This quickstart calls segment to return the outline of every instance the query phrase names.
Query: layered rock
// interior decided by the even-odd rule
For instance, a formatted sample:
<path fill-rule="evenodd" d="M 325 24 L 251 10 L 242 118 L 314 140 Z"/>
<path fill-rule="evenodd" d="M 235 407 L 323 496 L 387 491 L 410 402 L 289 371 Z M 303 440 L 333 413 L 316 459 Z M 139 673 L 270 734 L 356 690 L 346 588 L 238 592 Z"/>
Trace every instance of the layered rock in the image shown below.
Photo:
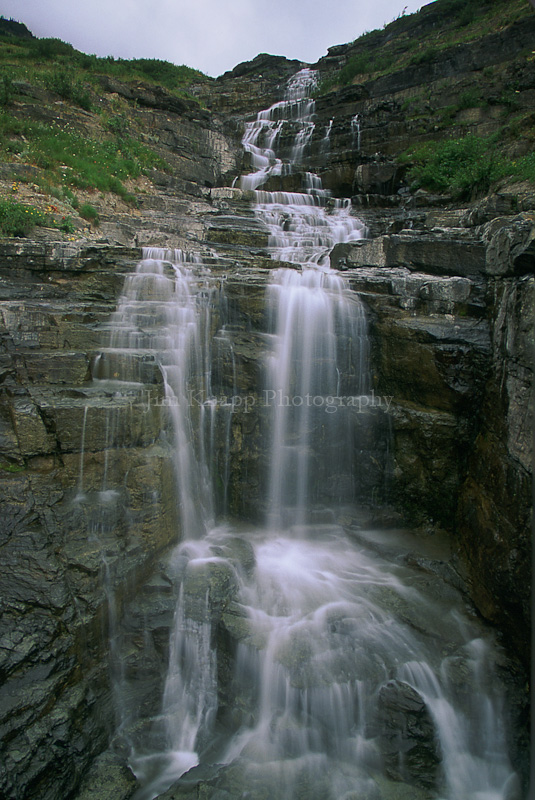
<path fill-rule="evenodd" d="M 333 265 L 346 270 L 352 287 L 360 293 L 371 311 L 375 371 L 379 393 L 392 396 L 391 416 L 393 447 L 392 497 L 417 520 L 428 519 L 452 531 L 469 566 L 473 598 L 484 615 L 499 625 L 528 662 L 529 650 L 525 634 L 530 620 L 530 549 L 531 421 L 533 417 L 533 300 L 535 263 L 531 253 L 534 230 L 532 215 L 527 213 L 468 228 L 430 230 L 421 219 L 420 226 L 352 245 L 337 245 L 332 254 Z M 471 219 L 467 212 L 459 212 L 458 221 Z M 436 214 L 428 215 L 432 225 Z"/>
<path fill-rule="evenodd" d="M 125 275 L 136 264 L 135 253 L 107 248 L 19 243 L 4 246 L 2 254 L 2 492 L 4 519 L 1 544 L 4 573 L 2 587 L 2 682 L 1 699 L 3 746 L 1 782 L 3 796 L 55 798 L 73 791 L 92 756 L 102 750 L 115 723 L 110 694 L 107 632 L 134 574 L 138 580 L 152 568 L 156 557 L 177 537 L 168 454 L 157 442 L 161 422 L 145 413 L 138 397 L 117 401 L 111 393 L 92 394 L 89 388 L 94 357 L 102 342 L 101 327 L 113 310 Z M 110 501 L 107 508 L 96 504 L 105 467 L 122 487 L 121 503 Z M 119 422 L 113 431 L 108 425 L 114 414 Z"/>

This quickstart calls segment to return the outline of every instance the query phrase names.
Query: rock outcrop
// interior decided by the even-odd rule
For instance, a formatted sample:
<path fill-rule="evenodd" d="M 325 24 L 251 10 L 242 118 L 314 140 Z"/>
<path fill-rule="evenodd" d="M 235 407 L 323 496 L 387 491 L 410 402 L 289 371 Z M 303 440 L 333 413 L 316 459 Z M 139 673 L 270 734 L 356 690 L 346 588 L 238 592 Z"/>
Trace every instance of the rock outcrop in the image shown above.
<path fill-rule="evenodd" d="M 434 229 L 426 227 L 425 215 L 410 229 L 352 245 L 337 245 L 332 254 L 333 264 L 346 270 L 352 287 L 361 294 L 370 309 L 378 393 L 393 396 L 391 411 L 393 450 L 392 496 L 417 520 L 420 515 L 452 531 L 469 565 L 473 597 L 482 613 L 500 626 L 528 662 L 529 648 L 525 635 L 530 616 L 530 545 L 531 423 L 533 416 L 533 299 L 535 262 L 530 254 L 534 226 L 531 212 L 476 226 Z M 458 223 L 470 219 L 466 212 L 458 211 Z M 435 225 L 436 214 L 427 215 L 428 224 Z"/>

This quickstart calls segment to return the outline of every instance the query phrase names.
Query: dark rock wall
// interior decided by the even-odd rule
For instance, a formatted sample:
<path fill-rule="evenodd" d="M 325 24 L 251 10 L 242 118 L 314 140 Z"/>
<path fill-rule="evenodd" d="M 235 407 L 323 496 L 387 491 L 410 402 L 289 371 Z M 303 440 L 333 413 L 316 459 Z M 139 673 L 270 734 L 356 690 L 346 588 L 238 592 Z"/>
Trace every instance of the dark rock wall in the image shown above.
<path fill-rule="evenodd" d="M 457 518 L 458 535 L 471 572 L 473 597 L 485 617 L 500 625 L 528 665 L 531 656 L 529 630 L 531 610 L 532 493 L 533 479 L 532 473 L 534 416 L 533 395 L 535 294 L 535 280 L 532 274 L 515 278 L 508 277 L 490 280 L 488 295 L 492 337 L 491 370 L 481 402 L 480 427 L 467 464 L 466 478 L 461 489 Z"/>
<path fill-rule="evenodd" d="M 7 798 L 36 797 L 55 800 L 73 791 L 92 757 L 104 748 L 115 723 L 109 680 L 108 634 L 114 613 L 119 614 L 122 601 L 153 568 L 156 559 L 178 537 L 169 456 L 156 442 L 161 420 L 148 417 L 138 405 L 118 407 L 115 431 L 107 431 L 105 422 L 115 405 L 112 396 L 87 394 L 93 359 L 102 342 L 101 326 L 114 309 L 125 275 L 135 266 L 137 253 L 100 246 L 52 245 L 17 242 L 3 245 L 0 266 L 1 284 L 1 474 L 2 518 L 0 536 L 2 567 L 0 657 L 0 714 L 2 734 L 0 793 Z M 122 492 L 121 512 L 108 515 L 93 503 L 94 494 L 100 490 L 105 469 L 110 483 Z M 84 500 L 74 501 L 80 491 L 82 463 Z"/>
<path fill-rule="evenodd" d="M 535 261 L 530 253 L 535 230 L 531 213 L 497 219 L 482 226 L 434 230 L 425 226 L 438 220 L 434 212 L 416 222 L 416 227 L 354 245 L 337 245 L 331 260 L 346 271 L 352 287 L 359 292 L 369 307 L 373 342 L 373 361 L 378 393 L 392 396 L 391 414 L 393 461 L 390 489 L 392 502 L 403 508 L 415 522 L 441 525 L 452 533 L 469 574 L 472 597 L 481 613 L 500 627 L 508 641 L 528 665 L 531 592 L 531 514 L 533 403 Z M 458 222 L 475 217 L 459 211 Z"/>
<path fill-rule="evenodd" d="M 110 639 L 116 619 L 124 618 L 128 634 L 122 645 L 130 654 L 124 662 L 142 705 L 155 702 L 174 603 L 155 610 L 147 599 L 162 557 L 179 538 L 170 455 L 158 432 L 163 424 L 155 406 L 149 414 L 139 397 L 122 404 L 105 392 L 95 393 L 89 380 L 125 275 L 135 267 L 139 252 L 99 245 L 28 243 L 2 246 L 2 396 L 1 400 L 3 613 L 0 706 L 3 727 L 2 790 L 7 798 L 39 796 L 52 799 L 72 792 L 93 756 L 104 748 L 116 722 L 110 675 L 114 654 Z M 334 249 L 333 260 L 365 302 L 370 322 L 374 392 L 390 400 L 387 480 L 378 493 L 363 480 L 367 503 L 390 501 L 418 524 L 434 524 L 452 531 L 470 574 L 472 597 L 483 614 L 505 630 L 513 647 L 525 655 L 529 609 L 529 499 L 534 280 L 530 270 L 529 214 L 503 220 L 499 227 L 434 229 L 438 212 L 429 212 L 401 232 Z M 266 427 L 261 397 L 266 323 L 264 296 L 270 261 L 243 243 L 248 221 L 229 224 L 227 199 L 207 215 L 205 245 L 227 231 L 212 269 L 225 286 L 222 316 L 232 342 L 234 362 L 220 365 L 219 383 L 253 399 L 248 409 L 237 409 L 232 418 L 228 499 L 232 512 L 249 519 L 258 518 L 262 506 L 261 483 L 266 464 Z M 154 655 L 137 664 L 141 619 L 149 619 Z M 108 509 L 102 503 L 103 475 L 121 500 Z M 152 397 L 161 391 L 157 373 L 149 363 L 143 368 Z"/>

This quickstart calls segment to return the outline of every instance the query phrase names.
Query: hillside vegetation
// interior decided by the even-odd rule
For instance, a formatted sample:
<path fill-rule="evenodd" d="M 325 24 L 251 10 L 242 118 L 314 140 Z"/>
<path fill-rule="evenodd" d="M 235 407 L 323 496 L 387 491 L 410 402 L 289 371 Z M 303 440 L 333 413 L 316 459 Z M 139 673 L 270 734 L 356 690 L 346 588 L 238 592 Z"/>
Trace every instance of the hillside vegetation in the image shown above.
<path fill-rule="evenodd" d="M 270 91 L 278 91 L 294 63 L 266 56 L 261 69 L 251 62 L 251 74 L 242 75 L 244 66 L 215 80 L 191 68 L 156 59 L 120 59 L 91 56 L 56 38 L 35 38 L 21 22 L 0 19 L 0 233 L 7 236 L 26 235 L 36 226 L 53 227 L 64 236 L 95 234 L 102 213 L 135 209 L 142 193 L 152 193 L 154 172 L 175 174 L 180 157 L 201 162 L 198 137 L 191 130 L 183 144 L 180 133 L 168 134 L 164 144 L 153 109 L 175 118 L 209 119 L 208 107 L 233 120 L 229 130 L 238 143 L 247 100 L 262 102 L 270 69 Z M 532 191 L 535 186 L 535 41 L 483 67 L 474 67 L 471 60 L 486 62 L 481 53 L 492 47 L 492 37 L 504 33 L 514 43 L 516 29 L 535 15 L 527 0 L 435 0 L 415 14 L 401 16 L 381 29 L 369 32 L 348 44 L 335 46 L 317 65 L 321 78 L 316 97 L 326 119 L 343 103 L 344 93 L 362 88 L 371 143 L 360 153 L 347 155 L 354 167 L 376 157 L 389 160 L 401 170 L 411 191 L 423 189 L 459 200 L 471 200 L 509 184 L 524 184 Z M 350 178 L 342 191 L 351 192 Z"/>
<path fill-rule="evenodd" d="M 396 19 L 383 27 L 366 33 L 355 40 L 347 48 L 347 60 L 344 65 L 325 74 L 318 90 L 319 95 L 339 87 L 362 81 L 363 77 L 377 77 L 397 71 L 409 66 L 430 63 L 451 47 L 463 43 L 474 42 L 486 35 L 503 29 L 520 19 L 527 17 L 534 12 L 527 0 L 438 0 L 409 15 L 402 14 Z"/>
<path fill-rule="evenodd" d="M 163 87 L 168 96 L 192 105 L 198 104 L 187 90 L 191 84 L 212 80 L 195 69 L 156 59 L 118 59 L 85 54 L 57 38 L 34 38 L 23 24 L 1 18 L 0 27 L 0 161 L 14 166 L 24 165 L 24 169 L 4 170 L 2 177 L 13 175 L 13 180 L 4 181 L 4 198 L 0 205 L 0 232 L 7 236 L 26 235 L 35 226 L 54 227 L 66 234 L 71 234 L 85 222 L 97 226 L 100 215 L 90 201 L 93 196 L 112 194 L 131 206 L 137 205 L 133 183 L 153 169 L 168 170 L 169 166 L 155 148 L 145 143 L 143 133 L 130 114 L 131 104 L 115 94 L 110 102 L 102 90 L 102 76 L 158 91 Z"/>
<path fill-rule="evenodd" d="M 382 29 L 369 32 L 349 44 L 331 48 L 326 59 L 317 95 L 320 99 L 350 86 L 363 85 L 373 97 L 386 92 L 399 104 L 399 114 L 413 133 L 411 146 L 394 153 L 397 163 L 405 167 L 407 180 L 413 190 L 420 188 L 449 195 L 456 200 L 470 200 L 509 183 L 522 182 L 535 187 L 535 40 L 503 60 L 493 60 L 492 48 L 496 46 L 495 38 L 534 18 L 533 8 L 527 0 L 437 0 L 411 15 L 402 15 Z M 478 61 L 489 64 L 478 68 Z"/>

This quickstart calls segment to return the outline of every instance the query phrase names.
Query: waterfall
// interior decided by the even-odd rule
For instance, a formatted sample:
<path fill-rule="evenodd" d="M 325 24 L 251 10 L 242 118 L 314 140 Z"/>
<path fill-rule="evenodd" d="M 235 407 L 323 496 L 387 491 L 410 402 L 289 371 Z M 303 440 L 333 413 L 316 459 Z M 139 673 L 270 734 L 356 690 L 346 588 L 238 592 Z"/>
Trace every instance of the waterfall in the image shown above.
<path fill-rule="evenodd" d="M 320 148 L 320 152 L 324 157 L 329 153 L 330 149 L 330 138 L 334 119 L 331 119 L 327 127 L 326 126 L 324 137 L 321 142 Z"/>
<path fill-rule="evenodd" d="M 299 268 L 274 270 L 267 297 L 273 345 L 268 358 L 265 396 L 272 410 L 272 432 L 268 486 L 269 525 L 277 527 L 290 521 L 301 525 L 329 486 L 331 499 L 352 501 L 352 418 L 344 388 L 361 397 L 368 389 L 368 351 L 365 314 L 359 298 L 350 293 L 343 279 L 328 267 L 328 254 L 336 243 L 358 239 L 365 234 L 365 225 L 351 214 L 348 202 L 335 201 L 327 211 L 330 198 L 318 175 L 305 170 L 302 177 L 304 192 L 257 192 L 256 216 L 270 229 L 269 248 L 273 259 L 289 262 Z M 313 130 L 314 102 L 310 96 L 317 83 L 316 72 L 304 68 L 289 82 L 285 101 L 257 114 L 257 121 L 247 128 L 243 142 L 247 150 L 254 128 L 257 142 L 266 121 L 276 117 L 279 133 L 281 129 L 281 109 L 285 110 L 294 140 L 289 150 L 289 160 L 272 152 L 280 174 L 296 174 Z M 245 186 L 261 185 L 253 174 L 244 178 Z M 257 169 L 264 182 L 268 175 L 263 165 Z"/>
<path fill-rule="evenodd" d="M 273 346 L 268 359 L 266 398 L 272 410 L 272 431 L 268 494 L 270 524 L 276 526 L 290 520 L 302 524 L 320 497 L 330 488 L 332 502 L 336 493 L 339 501 L 352 501 L 352 416 L 343 387 L 351 383 L 356 396 L 362 396 L 367 389 L 367 343 L 365 315 L 360 301 L 347 292 L 342 279 L 329 271 L 309 267 L 301 272 L 290 269 L 279 269 L 274 272 L 267 298 L 272 320 Z"/>
<path fill-rule="evenodd" d="M 360 114 L 357 113 L 351 120 L 352 138 L 352 145 L 354 148 L 356 144 L 356 150 L 360 151 L 361 147 L 361 119 Z"/>
<path fill-rule="evenodd" d="M 427 546 L 409 531 L 378 531 L 365 524 L 355 491 L 360 437 L 377 399 L 373 393 L 364 303 L 327 264 L 332 245 L 365 236 L 365 225 L 352 215 L 349 202 L 334 201 L 314 173 L 302 171 L 302 192 L 260 189 L 274 176 L 297 175 L 312 133 L 314 71 L 305 69 L 290 80 L 284 100 L 261 113 L 246 127 L 243 143 L 256 170 L 242 179 L 242 187 L 256 191 L 255 215 L 268 227 L 270 254 L 289 266 L 274 268 L 268 285 L 262 408 L 257 422 L 264 425 L 267 467 L 263 476 L 266 519 L 262 526 L 220 518 L 214 491 L 214 455 L 231 451 L 229 408 L 219 420 L 217 394 L 218 352 L 232 365 L 232 392 L 238 384 L 231 340 L 222 321 L 213 319 L 217 287 L 204 266 L 188 256 L 149 251 L 128 283 L 111 328 L 111 338 L 97 365 L 100 379 L 113 385 L 126 363 L 130 382 L 139 382 L 151 358 L 162 375 L 163 434 L 175 455 L 176 489 L 184 540 L 171 555 L 168 566 L 177 596 L 160 706 L 121 732 L 130 750 L 130 765 L 141 783 L 134 800 L 152 800 L 174 784 L 174 796 L 205 796 L 202 782 L 209 780 L 208 797 L 288 800 L 345 800 L 429 795 L 446 800 L 518 800 L 517 780 L 507 751 L 505 698 L 491 666 L 497 648 L 491 637 L 466 610 L 463 595 L 430 572 L 407 565 L 403 553 Z M 219 424 L 228 436 L 221 448 L 213 431 Z M 192 405 L 192 392 L 203 401 Z"/>
<path fill-rule="evenodd" d="M 205 419 L 212 395 L 211 377 L 212 349 L 210 324 L 215 286 L 210 281 L 209 272 L 195 255 L 155 248 L 146 248 L 134 274 L 126 278 L 123 295 L 109 325 L 109 345 L 101 350 L 95 369 L 96 378 L 117 389 L 125 385 L 142 385 L 149 362 L 159 371 L 163 384 L 163 397 L 146 396 L 147 406 L 165 408 L 168 425 L 167 432 L 174 451 L 178 502 L 183 536 L 187 539 L 204 535 L 214 519 L 213 481 L 203 448 Z M 200 402 L 193 404 L 192 397 L 201 398 Z"/>

